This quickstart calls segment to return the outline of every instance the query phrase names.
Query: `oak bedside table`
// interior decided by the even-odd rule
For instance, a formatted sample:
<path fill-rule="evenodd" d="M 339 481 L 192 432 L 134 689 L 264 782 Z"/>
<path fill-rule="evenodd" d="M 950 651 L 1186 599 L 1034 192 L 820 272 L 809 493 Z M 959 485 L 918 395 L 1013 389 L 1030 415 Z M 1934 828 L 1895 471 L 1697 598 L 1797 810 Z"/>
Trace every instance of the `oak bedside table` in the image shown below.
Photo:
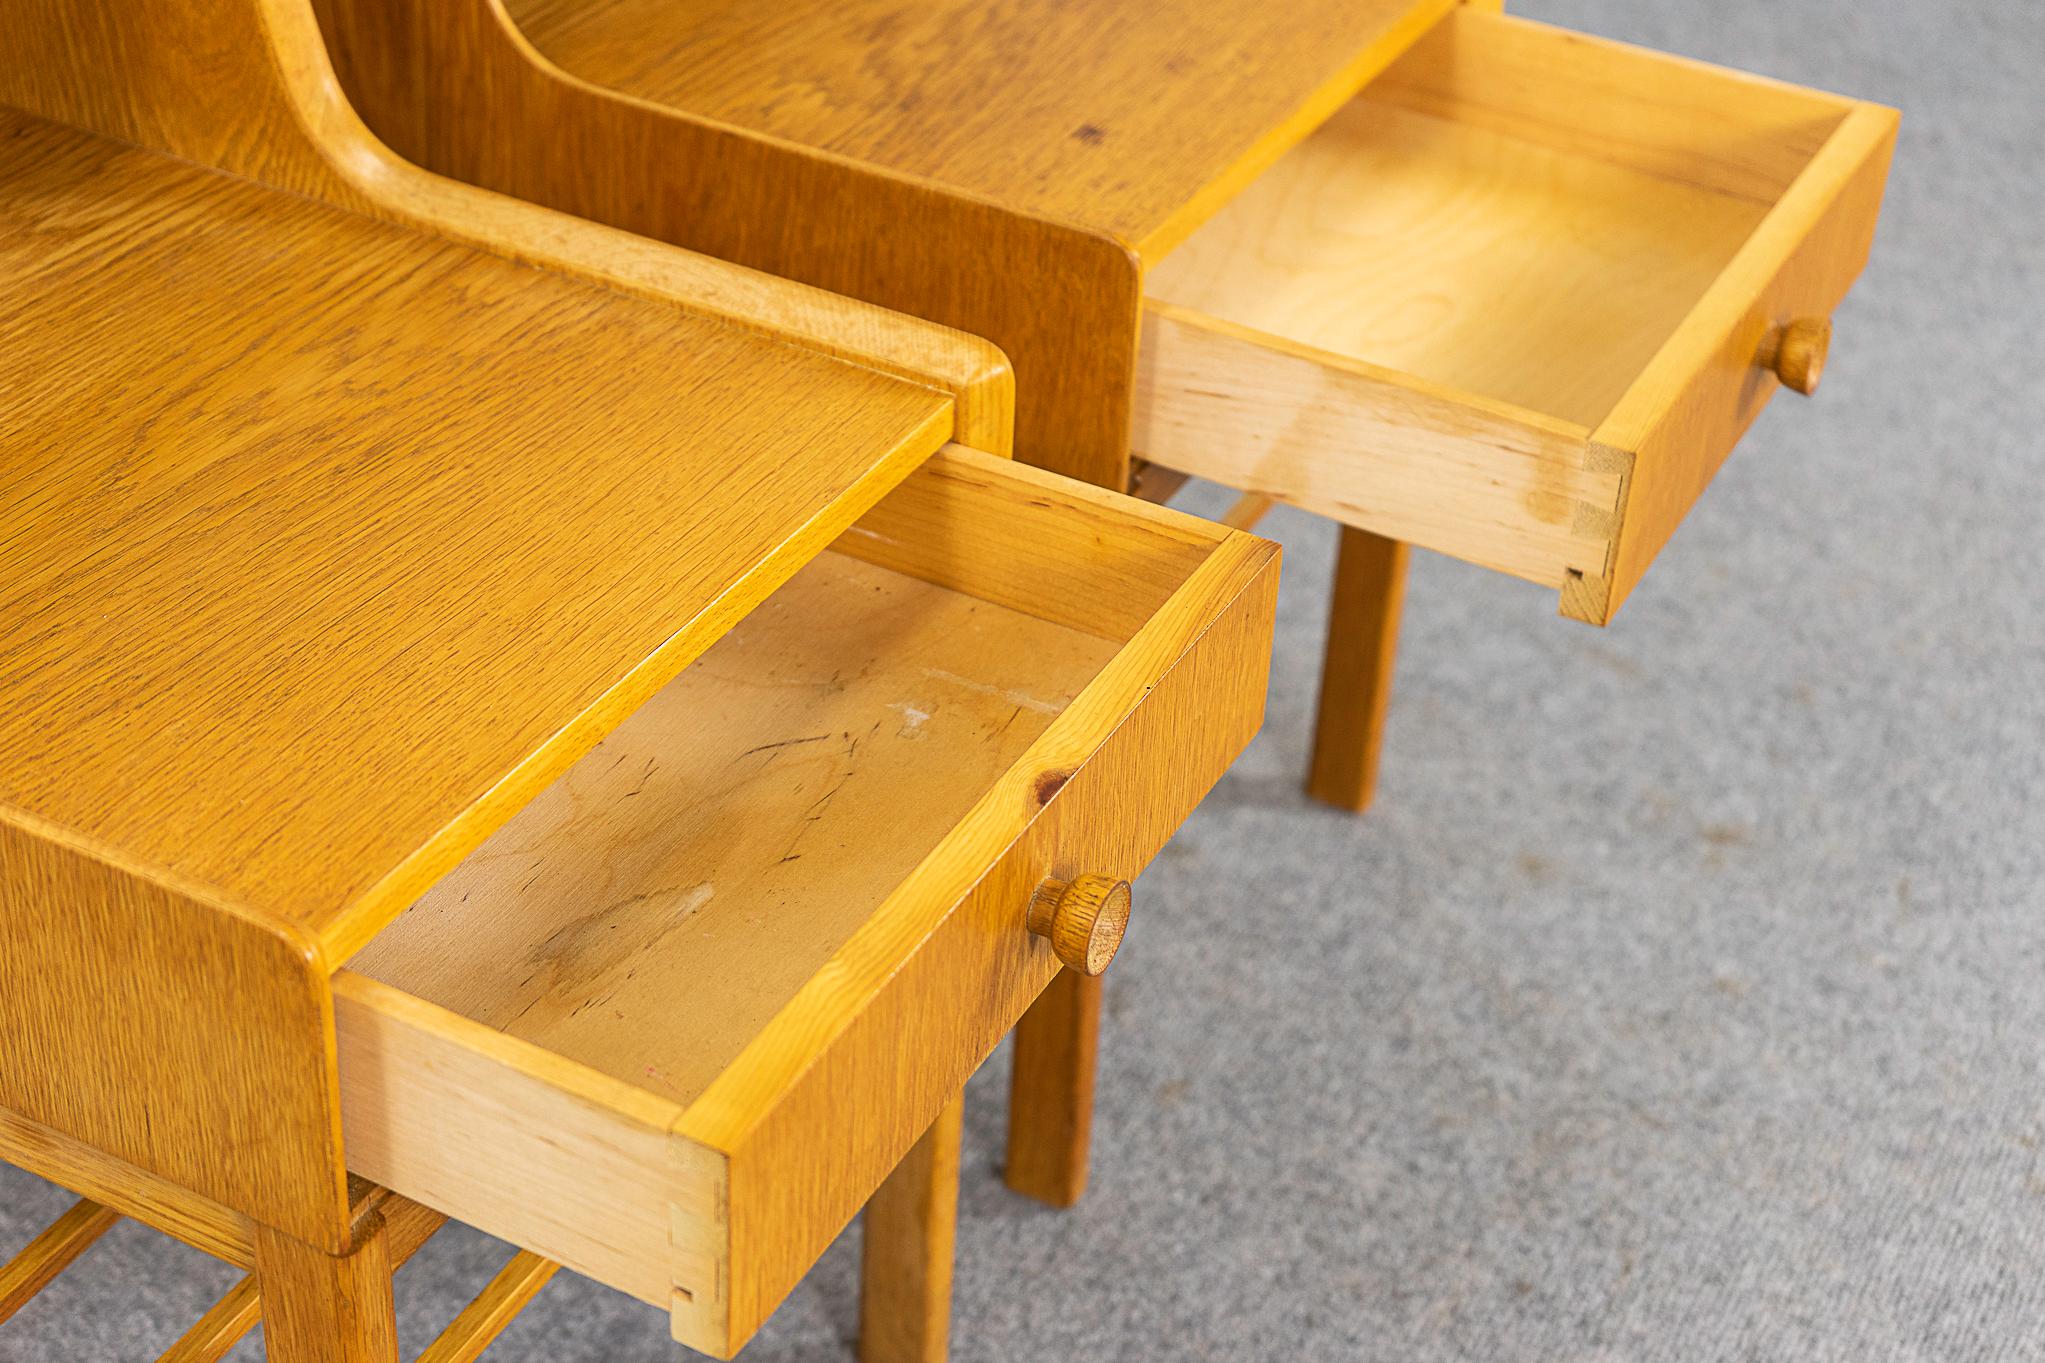
<path fill-rule="evenodd" d="M 1127 919 L 1131 880 L 1251 737 L 1262 715 L 1278 551 L 1246 535 L 1008 461 L 1010 374 L 986 342 L 437 178 L 389 155 L 341 99 L 307 0 L 165 0 L 149 5 L 0 0 L 0 350 L 11 429 L 0 506 L 0 1156 L 87 1199 L 0 1273 L 1 1318 L 124 1214 L 252 1271 L 169 1355 L 179 1363 L 218 1357 L 261 1316 L 271 1359 L 392 1363 L 390 1272 L 449 1216 L 510 1240 L 520 1252 L 425 1358 L 471 1359 L 558 1266 L 587 1274 L 668 1312 L 678 1340 L 731 1356 L 870 1196 L 866 1356 L 941 1357 L 960 1087 L 1060 969 L 1102 969 Z"/>
<path fill-rule="evenodd" d="M 1480 0 L 1319 0 L 1263 5 L 1201 0 L 1073 5 L 1030 0 L 318 0 L 343 79 L 373 128 L 404 155 L 455 177 L 986 336 L 1015 364 L 1018 458 L 1102 485 L 1162 499 L 1192 474 L 1244 490 L 1230 523 L 1247 526 L 1274 500 L 1328 515 L 1342 526 L 1310 791 L 1352 810 L 1369 803 L 1400 615 L 1408 544 L 1420 544 L 1551 588 L 1564 614 L 1603 625 L 1625 599 L 1762 406 L 1782 386 L 1809 393 L 1823 372 L 1831 314 L 1868 255 L 1897 122 L 1892 110 L 1519 20 Z M 1066 977 L 1020 1031 L 1009 1182 L 1053 1204 L 1075 1201 L 1084 1185 L 1098 990 Z"/>

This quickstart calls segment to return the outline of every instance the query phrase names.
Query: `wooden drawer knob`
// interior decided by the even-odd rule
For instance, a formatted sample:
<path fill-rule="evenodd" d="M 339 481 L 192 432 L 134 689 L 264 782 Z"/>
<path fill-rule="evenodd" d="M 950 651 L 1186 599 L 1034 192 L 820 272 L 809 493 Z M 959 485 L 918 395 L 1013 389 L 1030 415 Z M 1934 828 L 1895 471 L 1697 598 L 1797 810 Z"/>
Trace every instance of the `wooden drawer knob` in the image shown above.
<path fill-rule="evenodd" d="M 1760 361 L 1764 368 L 1772 369 L 1785 387 L 1807 396 L 1815 392 L 1822 377 L 1831 338 L 1830 318 L 1806 318 L 1795 319 L 1772 331 L 1764 345 Z"/>
<path fill-rule="evenodd" d="M 1059 960 L 1070 969 L 1089 976 L 1100 976 L 1114 957 L 1125 932 L 1132 903 L 1132 892 L 1129 882 L 1087 872 L 1068 882 L 1050 878 L 1039 884 L 1031 899 L 1027 920 L 1029 932 L 1049 939 Z"/>

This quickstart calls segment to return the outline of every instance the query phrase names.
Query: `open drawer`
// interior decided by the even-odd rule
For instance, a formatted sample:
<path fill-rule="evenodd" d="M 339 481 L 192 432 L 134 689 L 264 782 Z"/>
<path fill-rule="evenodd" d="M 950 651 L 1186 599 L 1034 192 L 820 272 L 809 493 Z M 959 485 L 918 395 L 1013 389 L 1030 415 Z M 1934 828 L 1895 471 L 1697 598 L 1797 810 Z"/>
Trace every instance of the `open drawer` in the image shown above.
<path fill-rule="evenodd" d="M 947 447 L 531 802 L 354 958 L 335 980 L 346 1154 L 352 1171 L 670 1311 L 677 1339 L 714 1355 L 735 1353 L 845 1224 L 1057 971 L 1053 950 L 1024 926 L 1032 891 L 1047 878 L 1133 877 L 1184 819 L 1261 723 L 1277 577 L 1275 545 L 958 447 Z"/>
<path fill-rule="evenodd" d="M 1816 384 L 1832 311 L 1867 258 L 1898 119 L 1893 111 L 1468 8 L 1458 8 L 1317 133 L 1284 158 L 1152 271 L 1139 370 L 1134 449 L 1157 462 L 1556 587 L 1566 615 L 1606 622 L 1776 388 Z"/>

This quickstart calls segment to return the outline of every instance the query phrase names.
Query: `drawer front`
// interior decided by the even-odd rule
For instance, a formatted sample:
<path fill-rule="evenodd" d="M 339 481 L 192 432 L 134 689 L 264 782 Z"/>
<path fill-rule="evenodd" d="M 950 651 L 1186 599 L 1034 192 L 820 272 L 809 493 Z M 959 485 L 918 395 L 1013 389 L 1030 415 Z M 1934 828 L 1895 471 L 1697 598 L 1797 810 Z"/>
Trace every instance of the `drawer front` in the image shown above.
<path fill-rule="evenodd" d="M 1243 193 L 1151 274 L 1133 442 L 1144 457 L 1554 587 L 1565 614 L 1606 623 L 1763 405 L 1792 374 L 1776 341 L 1788 323 L 1823 324 L 1867 260 L 1897 122 L 1893 111 L 1493 14 L 1460 8 L 1315 135 Z"/>
<path fill-rule="evenodd" d="M 1263 542 L 1016 465 L 955 449 L 933 459 L 839 543 L 861 574 L 902 575 L 979 602 L 961 628 L 1036 639 L 1016 617 L 1089 631 L 1104 659 L 1050 721 L 972 797 L 927 853 L 910 860 L 852 929 L 701 1088 L 678 1096 L 638 1077 L 663 1056 L 557 1050 L 514 1035 L 519 1022 L 487 1023 L 389 982 L 429 978 L 375 945 L 335 983 L 346 1145 L 350 1170 L 669 1310 L 677 1339 L 714 1355 L 736 1352 L 859 1208 L 1059 968 L 1049 946 L 1024 927 L 1031 892 L 1042 879 L 1091 872 L 1133 878 L 1214 782 L 1260 724 L 1275 596 L 1276 548 Z M 707 1024 L 682 989 L 663 991 L 674 1013 L 631 1019 L 640 1035 L 688 1036 Z M 765 944 L 779 930 L 735 909 L 718 933 Z M 799 619 L 794 629 L 852 649 L 856 623 Z M 716 685 L 746 656 L 736 641 L 700 661 Z M 875 824 L 870 802 L 854 820 L 813 833 L 809 848 Z M 515 821 L 506 828 L 533 865 L 564 850 L 537 847 Z M 845 675 L 885 671 L 888 659 L 847 653 Z M 943 744 L 942 722 L 917 713 L 902 725 Z M 780 597 L 785 611 L 802 610 L 801 579 Z M 906 647 L 900 618 L 875 647 Z M 889 799 L 919 798 L 913 771 Z M 661 946 L 671 959 L 696 948 L 671 938 Z M 638 996 L 602 988 L 606 1008 Z M 1016 687 L 1017 706 L 1042 703 Z"/>

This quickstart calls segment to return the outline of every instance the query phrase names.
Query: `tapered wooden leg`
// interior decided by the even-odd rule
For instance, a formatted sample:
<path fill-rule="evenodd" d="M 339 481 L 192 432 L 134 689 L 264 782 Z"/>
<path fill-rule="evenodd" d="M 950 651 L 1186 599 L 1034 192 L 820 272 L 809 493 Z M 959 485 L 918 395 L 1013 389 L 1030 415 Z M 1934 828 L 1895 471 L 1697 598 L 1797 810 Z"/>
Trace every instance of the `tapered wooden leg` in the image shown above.
<path fill-rule="evenodd" d="M 963 1109 L 963 1095 L 954 1098 L 868 1203 L 865 1214 L 860 1323 L 861 1363 L 944 1363 L 948 1344 Z"/>
<path fill-rule="evenodd" d="M 357 1245 L 350 1255 L 336 1257 L 266 1227 L 256 1227 L 255 1253 L 266 1355 L 270 1363 L 398 1363 L 392 1287 L 392 1261 L 381 1215 L 372 1211 L 357 1227 Z"/>
<path fill-rule="evenodd" d="M 1056 1207 L 1071 1207 L 1082 1197 L 1087 1181 L 1102 989 L 1102 980 L 1065 969 L 1052 982 L 1015 1028 L 1006 1182 L 1011 1189 Z"/>
<path fill-rule="evenodd" d="M 1385 716 L 1389 703 L 1408 564 L 1407 544 L 1343 525 L 1340 538 L 1323 673 L 1313 760 L 1306 788 L 1311 797 L 1359 813 L 1369 805 L 1374 794 Z"/>

